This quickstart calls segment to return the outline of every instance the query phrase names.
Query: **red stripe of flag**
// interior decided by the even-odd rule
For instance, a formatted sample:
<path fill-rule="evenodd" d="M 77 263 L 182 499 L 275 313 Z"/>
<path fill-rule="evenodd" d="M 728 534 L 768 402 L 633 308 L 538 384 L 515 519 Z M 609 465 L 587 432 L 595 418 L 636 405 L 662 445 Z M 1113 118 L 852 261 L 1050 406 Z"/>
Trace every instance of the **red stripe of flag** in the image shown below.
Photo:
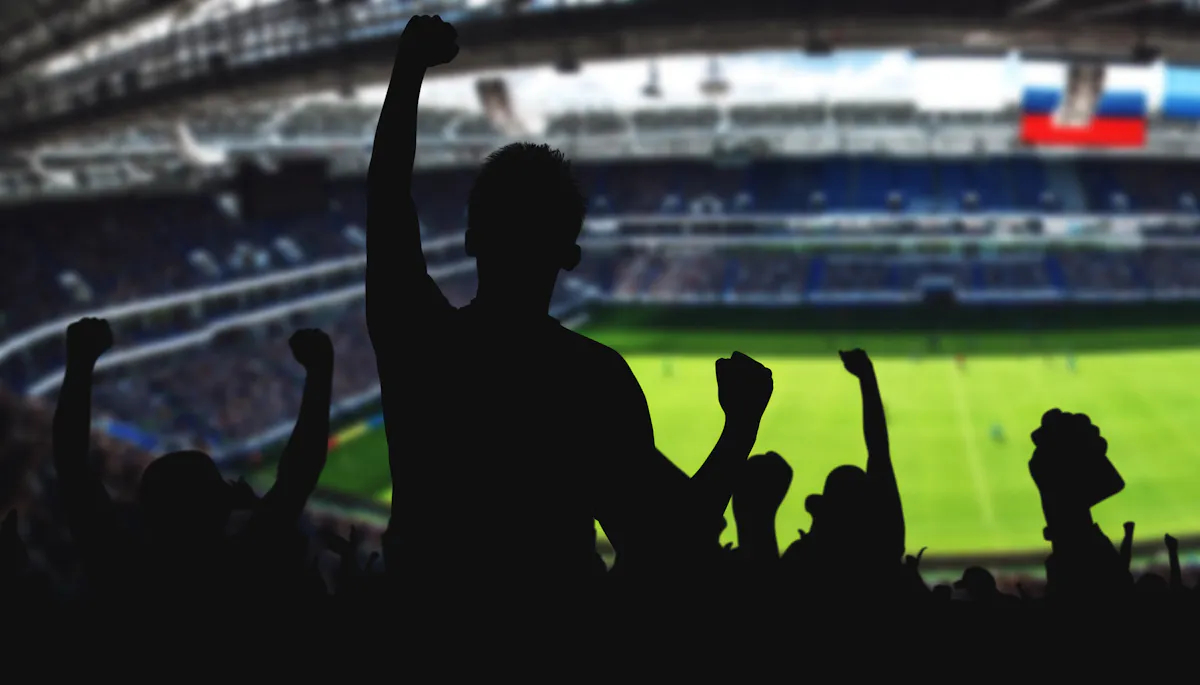
<path fill-rule="evenodd" d="M 1146 137 L 1146 120 L 1141 118 L 1094 118 L 1087 127 L 1063 127 L 1056 124 L 1053 115 L 1026 114 L 1022 118 L 1021 141 L 1028 144 L 1116 147 L 1140 147 L 1145 145 Z"/>

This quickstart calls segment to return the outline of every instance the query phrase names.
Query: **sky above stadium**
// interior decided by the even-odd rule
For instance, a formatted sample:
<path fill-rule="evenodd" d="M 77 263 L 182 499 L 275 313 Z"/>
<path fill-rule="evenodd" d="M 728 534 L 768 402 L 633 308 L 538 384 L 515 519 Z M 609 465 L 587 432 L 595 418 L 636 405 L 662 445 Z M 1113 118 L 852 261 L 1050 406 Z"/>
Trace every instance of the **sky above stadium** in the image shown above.
<path fill-rule="evenodd" d="M 793 51 L 719 56 L 692 55 L 586 64 L 576 74 L 562 74 L 549 67 L 428 79 L 421 99 L 428 104 L 472 108 L 476 106 L 475 80 L 482 75 L 506 77 L 515 100 L 529 114 L 586 109 L 624 109 L 699 105 L 711 101 L 699 87 L 710 76 L 715 59 L 720 74 L 730 83 L 725 103 L 913 102 L 920 110 L 995 111 L 1017 102 L 1024 87 L 1031 85 L 1051 86 L 1064 83 L 1065 65 L 1023 62 L 1017 54 L 1004 59 L 918 58 L 905 50 L 845 52 L 818 58 Z M 1111 87 L 1146 92 L 1152 103 L 1162 99 L 1163 65 L 1144 66 L 1111 66 L 1106 80 Z M 650 78 L 651 64 L 657 69 L 661 98 L 649 99 L 641 92 Z M 364 88 L 361 95 L 365 101 L 382 101 L 384 86 Z"/>
<path fill-rule="evenodd" d="M 796 53 L 770 53 L 720 56 L 716 60 L 719 71 L 731 87 L 724 100 L 730 102 L 877 102 L 917 100 L 930 108 L 999 109 L 1019 91 L 1018 81 L 1012 80 L 1014 65 L 1002 60 L 917 60 L 904 51 L 840 53 L 829 57 L 810 57 Z M 609 108 L 621 109 L 702 104 L 711 100 L 701 92 L 701 84 L 711 76 L 713 58 L 702 54 L 659 58 L 585 64 L 577 74 L 562 74 L 549 67 L 490 73 L 505 76 L 516 101 L 538 110 Z M 472 108 L 476 98 L 474 83 L 484 73 L 429 79 L 422 97 L 425 103 Z M 651 63 L 656 67 L 662 96 L 653 100 L 641 92 L 650 79 Z M 383 86 L 363 89 L 364 100 L 382 100 Z"/>

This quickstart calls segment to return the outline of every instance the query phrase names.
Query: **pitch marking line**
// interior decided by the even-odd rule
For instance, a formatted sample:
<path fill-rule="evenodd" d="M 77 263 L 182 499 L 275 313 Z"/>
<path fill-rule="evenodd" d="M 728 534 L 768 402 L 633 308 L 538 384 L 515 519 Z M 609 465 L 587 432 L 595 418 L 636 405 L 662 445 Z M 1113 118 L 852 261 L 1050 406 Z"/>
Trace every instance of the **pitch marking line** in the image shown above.
<path fill-rule="evenodd" d="M 982 459 L 978 448 L 971 409 L 958 371 L 953 365 L 947 365 L 951 373 L 951 383 L 960 432 L 972 481 L 976 492 L 976 499 L 983 515 L 984 523 L 989 527 L 995 527 L 996 522 L 991 493 L 988 486 Z"/>

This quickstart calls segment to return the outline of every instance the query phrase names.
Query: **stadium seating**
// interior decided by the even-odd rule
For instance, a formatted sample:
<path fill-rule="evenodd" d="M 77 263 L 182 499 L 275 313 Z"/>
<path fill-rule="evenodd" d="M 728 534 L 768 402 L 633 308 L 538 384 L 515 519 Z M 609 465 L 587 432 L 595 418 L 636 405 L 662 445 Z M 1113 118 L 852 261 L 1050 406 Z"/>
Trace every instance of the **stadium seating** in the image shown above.
<path fill-rule="evenodd" d="M 581 164 L 578 172 L 592 199 L 593 218 L 635 215 L 664 217 L 821 214 L 829 217 L 827 228 L 836 230 L 839 216 L 853 212 L 896 213 L 893 230 L 904 230 L 906 214 L 956 213 L 960 217 L 975 211 L 1053 212 L 1059 206 L 1090 211 L 1180 211 L 1182 197 L 1200 195 L 1200 175 L 1166 162 L 1066 162 L 1050 165 L 1031 157 L 984 162 L 963 160 L 919 163 L 878 158 L 849 158 L 757 163 L 726 169 L 702 162 Z M 4 251 L 13 264 L 0 277 L 5 291 L 38 293 L 38 298 L 15 301 L 6 306 L 0 328 L 10 335 L 65 313 L 167 293 L 251 274 L 315 263 L 338 256 L 361 254 L 366 195 L 360 183 L 346 181 L 338 184 L 327 213 L 254 221 L 240 220 L 235 209 L 210 196 L 140 197 L 12 208 L 5 211 Z M 1190 282 L 1186 268 L 1170 269 L 1161 262 L 1182 256 L 1155 255 L 1156 271 L 1110 264 L 1130 257 L 1074 256 L 1055 267 L 1048 256 L 1046 270 L 1065 269 L 1064 287 L 1165 287 Z M 415 189 L 427 238 L 452 235 L 465 226 L 465 202 L 472 178 L 470 171 L 450 170 L 419 174 Z M 958 275 L 962 287 L 1020 286 L 1004 265 L 983 260 L 980 280 Z M 835 265 L 810 283 L 805 273 L 794 276 L 808 288 L 853 288 L 841 266 Z M 877 265 L 859 286 L 909 287 L 915 275 L 884 276 Z M 1030 288 L 1053 284 L 1054 278 L 1034 268 L 1030 257 L 1020 269 Z M 1193 224 L 1157 222 L 1146 231 L 1172 234 L 1194 230 Z M 623 228 L 629 232 L 677 231 L 680 224 Z M 460 249 L 431 253 L 431 261 L 462 259 Z M 602 288 L 612 288 L 612 271 L 596 275 Z M 768 233 L 782 228 L 758 224 L 755 230 Z M 338 284 L 326 282 L 308 285 L 325 289 Z M 728 225 L 726 232 L 744 232 L 745 228 Z"/>
<path fill-rule="evenodd" d="M 1179 194 L 1200 190 L 1200 178 L 1165 163 L 1097 165 L 1084 161 L 1050 165 L 1033 158 L 919 163 L 875 157 L 757 163 L 732 169 L 696 162 L 580 165 L 578 174 L 593 200 L 593 217 L 662 216 L 664 224 L 621 227 L 628 234 L 680 233 L 680 220 L 693 215 L 726 216 L 731 225 L 714 230 L 784 235 L 783 225 L 734 226 L 739 215 L 823 215 L 830 218 L 823 235 L 836 235 L 841 216 L 866 212 L 895 214 L 895 220 L 874 230 L 911 231 L 903 216 L 1011 210 L 1047 213 L 1046 193 L 1069 201 L 1073 182 L 1087 210 L 1117 211 L 1112 198 L 1123 194 L 1134 210 L 1178 210 Z M 3 249 L 12 258 L 0 281 L 6 291 L 35 293 L 38 297 L 12 300 L 4 309 L 3 331 L 10 335 L 71 313 L 361 254 L 366 192 L 360 182 L 338 181 L 327 213 L 248 221 L 215 196 L 129 198 L 9 209 Z M 946 279 L 962 292 L 1057 292 L 1174 291 L 1200 287 L 1200 251 L 1152 248 L 1138 251 L 1026 248 L 961 256 L 913 255 L 896 249 L 862 251 L 831 247 L 801 252 L 744 247 L 704 247 L 681 245 L 646 251 L 625 246 L 587 249 L 583 264 L 561 283 L 559 302 L 580 295 L 673 301 L 699 297 L 719 301 L 791 302 L 816 294 L 915 293 L 932 276 Z M 273 358 L 285 358 L 281 366 L 217 369 L 218 350 L 261 343 L 252 335 L 146 362 L 154 370 L 98 391 L 98 403 L 116 419 L 130 418 L 142 406 L 162 406 L 160 432 L 183 435 L 192 443 L 220 444 L 245 439 L 294 415 L 293 373 L 276 339 Z M 361 272 L 351 271 L 207 302 L 199 309 L 113 322 L 123 340 L 135 346 L 199 328 L 229 316 L 348 287 L 360 282 Z M 422 173 L 414 183 L 427 245 L 439 237 L 451 237 L 447 247 L 429 252 L 430 265 L 461 263 L 465 257 L 455 235 L 465 227 L 465 203 L 473 177 L 470 171 L 448 170 Z M 360 316 L 345 314 L 325 319 L 319 311 L 307 313 L 338 336 L 347 362 L 339 367 L 338 396 L 350 396 L 369 387 L 370 357 Z M 61 338 L 53 338 L 0 365 L 0 378 L 19 390 L 62 367 Z M 250 425 L 223 420 L 217 406 L 253 401 L 261 408 Z M 305 127 L 360 127 L 368 122 L 334 112 L 327 124 L 303 119 Z M 241 379 L 221 397 L 204 395 L 205 379 Z M 473 288 L 468 277 L 456 276 L 447 281 L 455 298 L 466 303 Z M 1146 228 L 1164 235 L 1189 234 L 1192 224 L 1160 222 Z M 206 403 L 214 423 L 198 424 L 182 408 Z M 936 231 L 949 236 L 962 229 L 948 223 Z M 185 379 L 164 385 L 157 378 Z"/>

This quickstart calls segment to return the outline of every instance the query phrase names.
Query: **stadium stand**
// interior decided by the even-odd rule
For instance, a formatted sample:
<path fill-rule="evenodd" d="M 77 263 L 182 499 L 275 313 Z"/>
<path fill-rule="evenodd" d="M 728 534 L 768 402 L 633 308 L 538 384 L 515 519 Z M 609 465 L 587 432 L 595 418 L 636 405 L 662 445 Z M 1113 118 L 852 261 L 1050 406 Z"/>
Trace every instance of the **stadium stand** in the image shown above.
<path fill-rule="evenodd" d="M 1119 252 L 1086 248 L 1032 248 L 971 256 L 913 255 L 897 247 L 862 250 L 827 245 L 814 251 L 794 252 L 755 247 L 689 246 L 679 227 L 707 197 L 721 203 L 715 214 L 730 225 L 716 227 L 717 235 L 789 235 L 782 219 L 745 234 L 736 227 L 739 211 L 779 216 L 814 212 L 802 200 L 816 191 L 831 201 L 819 215 L 828 215 L 833 239 L 855 229 L 836 231 L 841 213 L 883 211 L 887 193 L 899 193 L 912 200 L 871 232 L 905 232 L 907 214 L 955 210 L 944 188 L 985 198 L 984 207 L 1045 211 L 1036 201 L 1044 190 L 1037 160 L 1009 160 L 969 167 L 955 163 L 923 165 L 877 160 L 836 159 L 790 163 L 770 162 L 735 171 L 697 163 L 651 163 L 581 166 L 580 175 L 592 193 L 596 217 L 657 216 L 662 225 L 619 226 L 617 235 L 673 236 L 682 242 L 650 250 L 596 246 L 569 281 L 592 297 L 675 302 L 698 298 L 711 301 L 795 302 L 824 293 L 859 295 L 915 293 L 927 279 L 943 277 L 961 292 L 1176 292 L 1196 287 L 1197 251 L 1157 248 Z M 360 255 L 363 248 L 364 197 L 361 185 L 346 181 L 335 190 L 328 214 L 258 222 L 242 220 L 213 196 L 143 198 L 29 206 L 8 210 L 7 222 L 24 230 L 5 232 L 5 253 L 16 257 L 2 276 L 11 292 L 37 292 L 41 299 L 13 301 L 4 311 L 4 324 L 10 335 L 68 314 Z M 194 358 L 192 350 L 152 361 L 153 369 L 116 388 L 101 385 L 98 403 L 115 417 L 130 418 L 123 408 L 160 407 L 152 433 L 171 433 L 192 420 L 184 408 L 208 397 L 197 416 L 215 416 L 216 426 L 190 426 L 190 444 L 226 444 L 254 436 L 295 414 L 295 401 L 279 399 L 291 373 L 287 366 L 217 371 L 211 366 L 227 351 L 255 344 L 255 337 L 238 335 Z M 144 344 L 264 307 L 354 285 L 362 271 L 350 270 L 204 303 L 202 312 L 178 309 L 117 324 L 123 339 Z M 447 243 L 429 253 L 432 266 L 462 261 L 463 202 L 473 176 L 467 171 L 425 173 L 416 180 L 429 244 Z M 339 367 L 337 396 L 350 396 L 368 390 L 369 364 L 359 318 L 313 318 L 345 342 L 349 364 Z M 19 388 L 44 377 L 62 364 L 58 338 L 51 338 L 3 364 L 4 379 Z M 264 392 L 252 425 L 232 425 L 220 416 L 243 416 L 230 403 L 251 387 Z M 1112 164 L 1129 179 L 1160 173 L 1188 189 L 1187 179 L 1160 165 Z M 244 379 L 221 395 L 204 396 L 199 379 Z M 1007 186 L 983 179 L 1022 178 L 1024 192 L 1004 192 Z M 153 381 L 177 376 L 186 396 Z M 754 208 L 737 209 L 738 196 L 753 197 Z M 463 301 L 470 289 L 468 281 L 454 290 Z M 952 225 L 945 225 L 936 235 L 957 235 Z"/>
<path fill-rule="evenodd" d="M 965 448 L 977 463 L 971 400 L 964 389 L 975 351 L 1030 352 L 1077 374 L 1074 337 L 1041 329 L 1024 304 L 1043 320 L 1074 317 L 1090 305 L 1093 328 L 1141 316 L 1137 307 L 1200 303 L 1200 172 L 1186 155 L 1047 155 L 1013 148 L 1020 111 L 926 111 L 907 101 L 635 106 L 550 112 L 539 136 L 578 153 L 574 169 L 588 194 L 582 262 L 559 280 L 549 313 L 571 327 L 599 319 L 598 330 L 630 339 L 638 378 L 652 370 L 663 384 L 696 377 L 705 336 L 730 343 L 738 321 L 802 334 L 753 337 L 789 371 L 823 384 L 816 364 L 790 366 L 792 351 L 831 356 L 844 336 L 869 317 L 877 343 L 909 362 L 906 379 L 927 359 L 953 353 L 959 376 L 948 376 L 949 405 Z M 230 479 L 247 478 L 255 489 L 267 484 L 303 407 L 301 389 L 313 371 L 290 335 L 297 329 L 322 329 L 336 352 L 331 372 L 331 448 L 361 449 L 382 461 L 379 371 L 363 305 L 368 186 L 363 179 L 380 108 L 347 95 L 202 103 L 173 110 L 165 118 L 123 121 L 107 132 L 86 132 L 0 155 L 0 510 L 21 510 L 20 537 L 40 573 L 30 596 L 87 592 L 64 512 L 71 488 L 54 466 L 51 406 L 71 403 L 65 324 L 82 316 L 102 316 L 117 342 L 94 368 L 90 459 L 115 499 L 135 501 L 143 472 L 163 451 L 206 450 Z M 422 107 L 416 122 L 418 169 L 410 190 L 419 204 L 420 236 L 431 277 L 451 305 L 471 303 L 478 282 L 462 245 L 475 162 L 513 133 L 487 107 Z M 1041 556 L 1011 547 L 984 498 L 965 506 L 992 522 L 986 546 L 929 559 L 924 577 L 911 556 L 902 570 L 914 597 L 999 599 L 997 592 L 1040 595 L 1064 583 L 1039 571 Z M 314 539 L 367 528 L 368 544 L 381 545 L 391 479 L 378 466 L 358 470 L 354 487 L 321 484 L 299 532 Z M 161 80 L 185 86 L 194 75 L 179 72 L 194 56 L 151 60 L 165 48 L 160 37 L 47 76 L 47 84 L 105 88 Z M 256 7 L 254 28 L 236 35 L 227 51 L 205 55 L 196 79 L 224 73 L 227 59 L 257 59 L 256 32 L 274 18 L 278 33 L 260 42 L 294 58 L 307 50 L 311 16 L 283 3 Z M 294 158 L 329 158 L 323 186 L 290 189 L 297 209 L 268 212 L 239 183 L 247 168 L 271 171 Z M 1178 541 L 1168 536 L 1168 568 L 1159 543 L 1139 545 L 1137 569 L 1147 598 L 1167 587 L 1176 592 L 1193 579 L 1179 571 Z M 19 105 L 16 122 L 90 107 L 89 96 L 63 103 L 0 80 L 0 106 Z M 340 8 L 323 29 L 345 35 L 402 14 L 398 2 Z M 1120 350 L 1115 338 L 1168 349 L 1193 339 L 1174 330 L 1121 332 L 1095 345 Z M 700 555 L 713 569 L 737 574 L 762 570 L 740 547 Z M 667 349 L 674 323 L 719 310 L 697 341 Z M 238 18 L 228 12 L 209 22 L 192 22 L 167 41 L 192 38 L 197 53 L 215 44 L 203 33 Z M 1148 129 L 1159 149 L 1193 134 L 1195 125 L 1154 118 Z M 1124 593 L 1133 553 L 1097 554 L 1098 567 L 1115 572 L 1108 590 Z M 860 378 L 865 416 L 872 412 L 866 356 L 844 358 L 845 370 Z M 877 332 L 911 316 L 897 343 Z M 247 509 L 260 505 L 246 481 L 235 487 Z M 803 537 L 780 563 L 804 565 Z M 999 417 L 988 432 L 995 447 L 1008 435 Z M 956 140 L 953 154 L 927 152 L 935 143 Z M 973 320 L 980 332 L 947 324 L 955 316 Z M 331 459 L 326 471 L 332 481 L 348 475 Z M 896 402 L 900 422 L 917 402 Z M 994 564 L 1002 576 L 963 567 Z M 356 570 L 366 553 L 346 550 Z M 942 495 L 930 477 L 921 494 Z M 712 367 L 704 358 L 704 387 L 711 385 Z M 1154 420 L 1180 433 L 1167 414 Z M 692 417 L 688 433 L 709 419 Z M 1003 154 L 985 143 L 1001 138 Z"/>

